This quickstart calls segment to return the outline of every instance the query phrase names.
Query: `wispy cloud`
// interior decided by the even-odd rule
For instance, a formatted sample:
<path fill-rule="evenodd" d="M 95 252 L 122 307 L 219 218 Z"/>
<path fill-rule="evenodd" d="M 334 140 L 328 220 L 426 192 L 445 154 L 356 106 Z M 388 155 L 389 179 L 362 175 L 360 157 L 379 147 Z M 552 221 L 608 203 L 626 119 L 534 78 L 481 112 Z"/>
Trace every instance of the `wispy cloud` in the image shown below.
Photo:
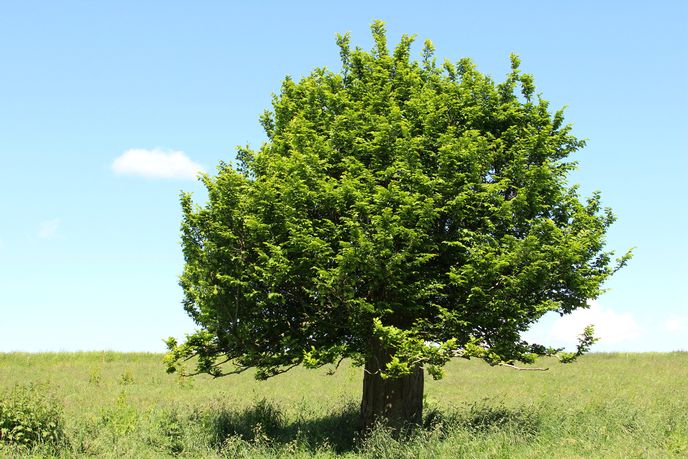
<path fill-rule="evenodd" d="M 681 316 L 673 315 L 668 318 L 664 323 L 664 331 L 671 333 L 688 333 L 688 316 Z"/>
<path fill-rule="evenodd" d="M 581 309 L 577 310 L 569 316 L 564 316 L 557 321 L 552 328 L 551 333 L 552 337 L 567 337 L 576 338 L 587 325 L 592 324 L 595 328 L 595 334 L 603 342 L 607 344 L 615 344 L 635 339 L 641 335 L 641 329 L 631 314 L 625 313 L 618 313 L 608 308 L 603 307 L 596 301 L 589 301 L 590 309 Z"/>
<path fill-rule="evenodd" d="M 40 223 L 39 228 L 37 234 L 41 239 L 48 239 L 53 237 L 57 231 L 59 227 L 60 223 L 59 219 L 55 218 L 56 219 L 46 220 Z"/>
<path fill-rule="evenodd" d="M 551 316 L 543 318 L 541 322 L 535 324 L 524 337 L 528 340 L 558 347 L 566 347 L 571 348 L 577 341 L 578 335 L 589 325 L 593 325 L 595 329 L 595 336 L 600 338 L 600 343 L 594 347 L 605 347 L 609 344 L 613 346 L 622 343 L 630 343 L 643 335 L 644 331 L 632 315 L 628 313 L 619 313 L 610 308 L 601 305 L 595 300 L 588 302 L 589 308 L 576 310 L 572 314 L 559 317 L 553 320 Z"/>
<path fill-rule="evenodd" d="M 155 148 L 157 149 L 130 149 L 125 152 L 114 160 L 111 166 L 114 173 L 121 175 L 130 175 L 148 178 L 193 179 L 197 177 L 198 173 L 203 171 L 203 167 L 194 162 L 182 151 L 168 151 Z"/>

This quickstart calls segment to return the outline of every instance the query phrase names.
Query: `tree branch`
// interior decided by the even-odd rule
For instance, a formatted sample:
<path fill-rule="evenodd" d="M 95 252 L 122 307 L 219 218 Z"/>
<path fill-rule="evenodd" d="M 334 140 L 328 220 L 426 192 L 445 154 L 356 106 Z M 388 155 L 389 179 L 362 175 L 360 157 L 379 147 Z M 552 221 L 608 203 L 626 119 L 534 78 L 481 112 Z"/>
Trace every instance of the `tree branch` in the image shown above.
<path fill-rule="evenodd" d="M 343 360 L 347 357 L 343 356 L 338 360 L 334 369 L 332 369 L 328 370 L 327 374 L 331 376 L 335 374 Z"/>
<path fill-rule="evenodd" d="M 550 368 L 532 367 L 519 367 L 512 364 L 504 363 L 503 362 L 498 364 L 499 366 L 503 366 L 519 371 L 548 371 L 549 369 Z"/>

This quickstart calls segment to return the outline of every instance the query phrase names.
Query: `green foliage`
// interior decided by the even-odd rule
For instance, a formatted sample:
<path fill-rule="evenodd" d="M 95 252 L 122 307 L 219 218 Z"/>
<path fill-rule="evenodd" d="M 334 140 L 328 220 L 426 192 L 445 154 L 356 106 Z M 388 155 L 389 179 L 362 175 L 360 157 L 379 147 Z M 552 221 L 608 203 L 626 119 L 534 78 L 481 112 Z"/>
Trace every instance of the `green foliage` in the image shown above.
<path fill-rule="evenodd" d="M 579 337 L 576 353 L 560 352 L 558 354 L 559 360 L 563 363 L 571 363 L 586 352 L 588 352 L 590 348 L 598 339 L 594 337 L 594 326 L 587 326 Z"/>
<path fill-rule="evenodd" d="M 500 84 L 478 71 L 469 58 L 437 66 L 432 43 L 426 40 L 420 62 L 410 59 L 414 38 L 404 35 L 395 49 L 389 50 L 382 21 L 371 26 L 375 46 L 370 53 L 350 46 L 350 35 L 338 36 L 342 68 L 337 73 L 321 67 L 299 81 L 287 77 L 261 121 L 269 140 L 259 149 L 239 148 L 237 166 L 221 163 L 216 176 L 202 176 L 209 198 L 204 207 L 193 205 L 190 194 L 182 194 L 182 244 L 186 264 L 180 283 L 185 293 L 184 308 L 201 328 L 182 343 L 169 339 L 168 369 L 176 372 L 181 362 L 195 358 L 195 373 L 207 373 L 215 377 L 255 368 L 261 380 L 302 364 L 312 369 L 348 357 L 360 363 L 370 356 L 370 338 L 375 335 L 393 356 L 383 375 L 397 377 L 423 365 L 437 378 L 451 355 L 482 358 L 492 364 L 517 361 L 530 362 L 537 356 L 555 354 L 557 350 L 523 340 L 520 335 L 548 311 L 567 315 L 601 293 L 601 283 L 628 260 L 628 254 L 613 264 L 611 252 L 604 251 L 604 236 L 615 216 L 602 206 L 598 192 L 584 200 L 566 178 L 576 164 L 567 158 L 584 145 L 564 122 L 562 110 L 553 112 L 536 91 L 533 77 L 519 71 L 520 59 L 512 54 L 510 71 Z M 592 342 L 591 334 L 578 350 L 585 351 Z M 578 353 L 562 356 L 562 361 L 571 361 Z"/>
<path fill-rule="evenodd" d="M 32 385 L 18 385 L 13 390 L 0 393 L 0 445 L 10 445 L 30 448 L 39 445 L 49 444 L 56 445 L 62 443 L 65 439 L 62 414 L 62 410 L 56 402 L 43 393 L 41 389 Z"/>
<path fill-rule="evenodd" d="M 383 378 L 395 377 L 408 374 L 415 365 L 424 364 L 429 373 L 437 380 L 443 376 L 442 367 L 454 354 L 456 339 L 450 339 L 441 344 L 425 342 L 410 332 L 393 326 L 384 326 L 380 320 L 376 318 L 373 321 L 373 336 L 395 351 L 391 361 L 387 364 L 386 371 L 382 374 Z"/>

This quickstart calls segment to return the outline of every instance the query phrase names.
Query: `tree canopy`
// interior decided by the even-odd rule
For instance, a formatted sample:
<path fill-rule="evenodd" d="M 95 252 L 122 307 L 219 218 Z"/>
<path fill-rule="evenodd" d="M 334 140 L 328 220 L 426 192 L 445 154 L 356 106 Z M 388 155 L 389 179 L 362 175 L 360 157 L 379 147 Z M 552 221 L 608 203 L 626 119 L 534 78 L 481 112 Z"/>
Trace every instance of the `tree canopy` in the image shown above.
<path fill-rule="evenodd" d="M 405 35 L 390 52 L 383 23 L 377 20 L 372 26 L 374 46 L 371 52 L 351 47 L 349 34 L 337 36 L 342 66 L 337 72 L 321 67 L 297 81 L 286 77 L 269 110 L 260 118 L 268 139 L 259 149 L 239 148 L 237 165 L 221 163 L 215 176 L 202 175 L 209 199 L 202 207 L 194 204 L 189 194 L 182 194 L 182 245 L 186 263 L 180 282 L 185 294 L 184 307 L 200 328 L 182 343 L 169 339 L 168 367 L 173 372 L 182 360 L 196 356 L 196 371 L 218 376 L 256 368 L 258 378 L 267 378 L 300 364 L 315 368 L 348 357 L 361 364 L 371 357 L 371 339 L 381 344 L 390 356 L 379 372 L 382 377 L 398 378 L 420 366 L 439 378 L 442 366 L 451 356 L 479 357 L 491 364 L 533 361 L 535 356 L 556 354 L 559 350 L 526 341 L 520 335 L 548 311 L 569 314 L 600 294 L 602 282 L 627 261 L 628 254 L 615 262 L 605 247 L 605 234 L 615 216 L 601 205 L 599 193 L 583 199 L 566 178 L 576 164 L 568 158 L 585 143 L 573 136 L 561 110 L 551 111 L 548 102 L 536 93 L 533 76 L 519 71 L 519 57 L 511 55 L 511 70 L 500 84 L 478 71 L 470 59 L 437 64 L 432 43 L 426 40 L 419 62 L 410 58 L 414 37 Z M 593 338 L 587 329 L 577 353 L 557 355 L 568 362 L 589 346 Z"/>

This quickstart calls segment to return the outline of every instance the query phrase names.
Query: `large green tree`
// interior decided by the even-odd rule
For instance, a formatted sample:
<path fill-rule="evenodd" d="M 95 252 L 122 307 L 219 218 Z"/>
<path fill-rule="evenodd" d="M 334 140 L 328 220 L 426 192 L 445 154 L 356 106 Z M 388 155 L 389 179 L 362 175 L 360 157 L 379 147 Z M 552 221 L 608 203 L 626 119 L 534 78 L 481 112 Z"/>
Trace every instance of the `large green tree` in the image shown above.
<path fill-rule="evenodd" d="M 613 262 L 604 247 L 604 234 L 614 218 L 596 194 L 583 201 L 566 176 L 576 165 L 566 158 L 585 143 L 571 135 L 561 111 L 550 112 L 547 102 L 536 94 L 532 76 L 519 72 L 519 58 L 511 55 L 511 70 L 501 84 L 480 73 L 469 59 L 437 65 L 431 42 L 426 41 L 420 62 L 409 59 L 413 37 L 406 36 L 389 52 L 383 22 L 372 24 L 373 52 L 350 48 L 348 35 L 338 36 L 342 67 L 337 73 L 321 67 L 297 82 L 287 77 L 261 121 L 268 138 L 259 150 L 239 148 L 237 166 L 221 163 L 216 176 L 202 176 L 209 198 L 203 208 L 193 204 L 189 194 L 183 194 L 182 242 L 186 265 L 180 282 L 185 294 L 184 307 L 200 328 L 182 343 L 169 339 L 168 365 L 172 372 L 186 359 L 195 358 L 195 372 L 221 376 L 255 368 L 259 380 L 301 365 L 313 368 L 348 358 L 365 367 L 360 422 L 366 428 L 379 417 L 392 422 L 417 421 L 421 418 L 424 371 L 440 378 L 442 366 L 453 356 L 479 357 L 494 365 L 533 361 L 536 356 L 556 354 L 568 362 L 592 343 L 591 331 L 586 329 L 577 353 L 569 354 L 521 339 L 522 332 L 550 310 L 566 315 L 601 294 L 601 285 L 628 257 Z"/>

